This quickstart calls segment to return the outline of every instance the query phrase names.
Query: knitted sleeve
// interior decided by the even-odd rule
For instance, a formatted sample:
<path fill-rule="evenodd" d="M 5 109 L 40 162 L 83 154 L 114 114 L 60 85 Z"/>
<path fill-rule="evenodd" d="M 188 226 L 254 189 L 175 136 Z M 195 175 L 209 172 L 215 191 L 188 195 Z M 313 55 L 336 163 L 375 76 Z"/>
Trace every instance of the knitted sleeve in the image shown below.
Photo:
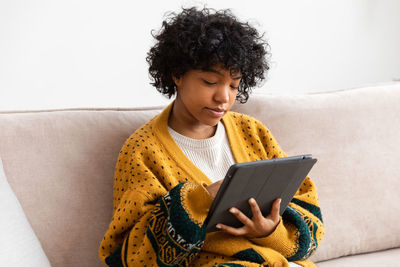
<path fill-rule="evenodd" d="M 286 257 L 288 261 L 294 261 L 306 259 L 316 250 L 325 232 L 317 195 L 317 191 L 315 185 L 311 179 L 307 176 L 284 212 L 279 223 L 273 233 L 266 237 L 252 239 L 251 241 L 259 245 L 272 248 L 279 252 Z M 268 128 L 257 121 L 258 135 L 259 139 L 263 145 L 268 158 L 276 158 L 287 157 L 287 155 L 280 147 Z"/>
<path fill-rule="evenodd" d="M 133 161 L 134 156 L 125 155 L 124 151 L 129 151 L 126 146 L 122 150 L 117 165 L 114 184 L 114 212 L 109 227 L 104 236 L 99 248 L 99 255 L 102 261 L 109 266 L 167 266 L 187 266 L 199 252 L 203 244 L 206 232 L 204 222 L 211 204 L 212 199 L 205 188 L 204 184 L 198 185 L 188 182 L 181 182 L 167 191 L 160 180 L 153 172 L 159 172 L 148 168 L 145 163 L 138 160 Z"/>

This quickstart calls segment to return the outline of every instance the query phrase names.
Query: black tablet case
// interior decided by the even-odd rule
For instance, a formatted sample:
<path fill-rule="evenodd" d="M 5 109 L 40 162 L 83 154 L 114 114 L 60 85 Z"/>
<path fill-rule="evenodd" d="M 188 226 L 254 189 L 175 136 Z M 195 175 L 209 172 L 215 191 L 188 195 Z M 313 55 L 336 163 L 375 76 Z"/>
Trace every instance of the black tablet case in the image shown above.
<path fill-rule="evenodd" d="M 251 210 L 248 201 L 251 197 L 255 198 L 264 216 L 269 214 L 274 200 L 278 197 L 282 199 L 280 206 L 280 215 L 282 215 L 287 206 L 290 202 L 311 169 L 318 159 L 313 159 L 311 154 L 302 155 L 282 158 L 278 158 L 235 164 L 230 167 L 220 188 L 212 204 L 206 221 L 207 227 L 207 232 L 211 232 L 219 230 L 214 226 L 219 223 L 234 227 L 240 227 L 244 225 L 232 214 L 227 210 L 232 207 L 235 207 L 242 211 L 247 217 L 252 218 Z"/>

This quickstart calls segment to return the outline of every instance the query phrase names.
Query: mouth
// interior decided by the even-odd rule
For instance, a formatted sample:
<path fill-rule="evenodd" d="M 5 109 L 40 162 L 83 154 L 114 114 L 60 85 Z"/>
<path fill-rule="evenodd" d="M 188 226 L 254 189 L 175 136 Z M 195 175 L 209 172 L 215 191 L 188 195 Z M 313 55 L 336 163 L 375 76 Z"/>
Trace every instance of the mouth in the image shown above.
<path fill-rule="evenodd" d="M 217 108 L 213 109 L 214 108 L 206 108 L 209 112 L 209 113 L 215 117 L 220 117 L 224 115 L 226 111 L 227 110 Z"/>

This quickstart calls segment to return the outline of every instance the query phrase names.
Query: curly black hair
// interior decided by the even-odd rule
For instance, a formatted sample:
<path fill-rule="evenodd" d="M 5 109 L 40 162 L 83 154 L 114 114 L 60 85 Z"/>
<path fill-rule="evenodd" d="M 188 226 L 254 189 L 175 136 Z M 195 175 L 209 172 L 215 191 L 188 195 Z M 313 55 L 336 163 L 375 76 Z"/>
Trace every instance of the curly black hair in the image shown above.
<path fill-rule="evenodd" d="M 221 63 L 225 69 L 230 70 L 231 75 L 240 70 L 242 77 L 236 99 L 241 103 L 247 102 L 251 89 L 265 79 L 265 73 L 269 68 L 269 45 L 257 31 L 248 22 L 244 23 L 239 21 L 232 13 L 230 9 L 215 11 L 217 10 L 204 7 L 201 11 L 193 7 L 184 9 L 178 14 L 171 12 L 170 17 L 163 21 L 161 29 L 157 35 L 152 35 L 156 40 L 156 44 L 149 50 L 146 59 L 149 65 L 149 74 L 154 82 L 150 83 L 160 92 L 170 98 L 176 93 L 176 86 L 171 76 L 179 77 L 191 69 L 207 69 Z"/>

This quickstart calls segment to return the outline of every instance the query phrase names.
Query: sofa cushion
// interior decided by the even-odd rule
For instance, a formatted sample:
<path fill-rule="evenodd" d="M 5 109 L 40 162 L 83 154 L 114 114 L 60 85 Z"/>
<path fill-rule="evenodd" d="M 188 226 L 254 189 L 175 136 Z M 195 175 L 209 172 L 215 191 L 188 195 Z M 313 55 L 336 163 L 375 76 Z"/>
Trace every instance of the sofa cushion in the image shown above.
<path fill-rule="evenodd" d="M 382 251 L 363 254 L 356 255 L 352 256 L 343 257 L 322 262 L 318 262 L 318 267 L 351 267 L 360 266 L 364 267 L 389 266 L 400 266 L 400 248 L 395 249 L 391 249 Z"/>
<path fill-rule="evenodd" d="M 318 159 L 309 175 L 315 183 L 318 191 L 322 215 L 325 223 L 326 234 L 312 259 L 316 261 L 334 258 L 342 256 L 400 247 L 400 193 L 400 167 L 399 163 L 400 147 L 400 82 L 375 86 L 304 95 L 252 95 L 246 105 L 235 105 L 235 110 L 247 113 L 261 120 L 271 130 L 278 142 L 288 155 L 294 155 L 310 153 Z"/>
<path fill-rule="evenodd" d="M 1 231 L 0 236 L 0 252 L 1 266 L 21 266 L 44 267 L 50 267 L 49 261 L 41 246 L 39 241 L 26 217 L 22 208 L 19 202 L 7 181 L 3 168 L 3 164 L 0 157 L 0 209 L 1 213 L 0 220 L 0 227 Z"/>

